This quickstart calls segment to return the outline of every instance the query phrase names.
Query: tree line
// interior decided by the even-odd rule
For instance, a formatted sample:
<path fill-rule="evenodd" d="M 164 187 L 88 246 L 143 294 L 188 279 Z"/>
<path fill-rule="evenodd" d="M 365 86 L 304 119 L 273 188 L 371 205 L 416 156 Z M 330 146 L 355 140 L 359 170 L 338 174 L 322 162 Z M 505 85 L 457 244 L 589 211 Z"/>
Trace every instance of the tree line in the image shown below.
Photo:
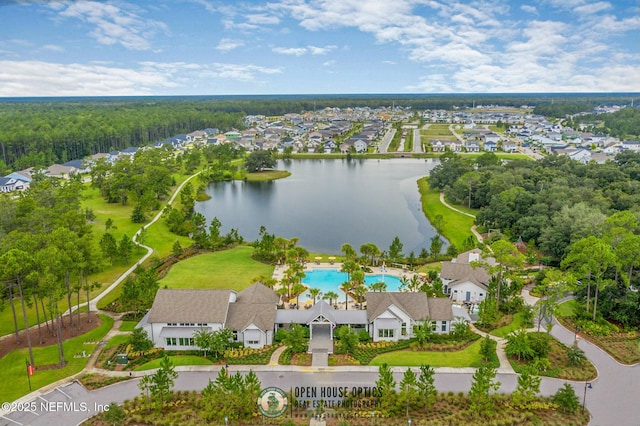
<path fill-rule="evenodd" d="M 623 96 L 609 94 L 575 95 L 533 94 L 529 95 L 409 95 L 379 96 L 339 96 L 242 97 L 216 98 L 212 97 L 138 98 L 89 98 L 82 100 L 63 98 L 59 100 L 8 101 L 0 103 L 0 173 L 35 166 L 43 167 L 85 157 L 92 154 L 146 145 L 178 134 L 211 127 L 224 131 L 243 128 L 242 119 L 247 114 L 268 115 L 281 115 L 286 113 L 321 110 L 325 107 L 390 107 L 394 104 L 415 109 L 448 109 L 483 104 L 496 104 L 511 106 L 551 104 L 556 105 L 568 103 L 592 106 L 605 103 L 619 103 Z"/>
<path fill-rule="evenodd" d="M 97 153 L 124 149 L 133 146 L 144 146 L 180 134 L 206 128 L 218 128 L 220 132 L 243 127 L 242 120 L 245 114 L 237 111 L 231 112 L 220 108 L 216 102 L 201 103 L 197 102 L 120 100 L 106 101 L 100 102 L 93 101 L 77 102 L 56 102 L 0 103 L 0 171 L 15 170 L 36 166 L 43 167 L 85 157 Z"/>

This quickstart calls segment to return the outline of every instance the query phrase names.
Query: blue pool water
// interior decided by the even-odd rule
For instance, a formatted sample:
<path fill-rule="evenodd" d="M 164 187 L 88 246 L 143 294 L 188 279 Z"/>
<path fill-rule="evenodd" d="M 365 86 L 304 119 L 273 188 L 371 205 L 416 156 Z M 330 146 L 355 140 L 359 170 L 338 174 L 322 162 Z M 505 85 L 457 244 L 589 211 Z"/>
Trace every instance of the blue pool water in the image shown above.
<path fill-rule="evenodd" d="M 340 295 L 340 300 L 344 301 L 344 294 L 340 289 L 341 284 L 347 281 L 347 274 L 336 269 L 325 269 L 324 268 L 305 272 L 307 276 L 302 279 L 302 283 L 309 288 L 319 288 L 323 294 L 332 291 Z M 383 281 L 387 286 L 386 291 L 398 291 L 401 283 L 398 277 L 389 275 L 375 274 L 375 275 L 365 275 L 365 285 L 369 286 L 374 283 Z M 300 298 L 300 303 L 305 303 L 303 302 L 309 299 L 307 291 Z"/>

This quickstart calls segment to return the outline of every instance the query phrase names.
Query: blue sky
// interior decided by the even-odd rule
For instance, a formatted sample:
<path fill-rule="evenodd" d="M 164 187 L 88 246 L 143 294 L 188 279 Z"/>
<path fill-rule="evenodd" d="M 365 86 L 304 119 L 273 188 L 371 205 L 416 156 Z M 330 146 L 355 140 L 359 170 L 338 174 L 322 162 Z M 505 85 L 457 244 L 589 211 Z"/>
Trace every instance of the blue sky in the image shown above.
<path fill-rule="evenodd" d="M 126 1 L 60 1 L 0 0 L 0 97 L 33 96 L 186 95 L 370 93 L 508 93 L 531 92 L 640 92 L 640 12 L 637 0 L 604 1 L 598 0 L 459 1 L 453 0 L 298 0 L 244 1 L 182 0 Z"/>

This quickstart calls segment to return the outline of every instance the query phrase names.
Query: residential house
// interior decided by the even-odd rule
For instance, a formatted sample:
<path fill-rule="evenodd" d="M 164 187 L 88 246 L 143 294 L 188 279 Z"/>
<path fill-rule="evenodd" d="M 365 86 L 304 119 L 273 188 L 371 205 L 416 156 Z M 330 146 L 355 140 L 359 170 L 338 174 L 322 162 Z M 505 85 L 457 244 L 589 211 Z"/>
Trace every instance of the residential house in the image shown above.
<path fill-rule="evenodd" d="M 635 152 L 640 152 L 640 143 L 639 141 L 631 140 L 626 140 L 628 141 L 623 141 L 621 145 L 623 150 L 629 150 Z"/>
<path fill-rule="evenodd" d="M 480 147 L 478 142 L 474 140 L 468 140 L 464 145 L 466 152 L 478 152 L 480 151 Z"/>
<path fill-rule="evenodd" d="M 10 175 L 6 177 L 0 177 L 0 193 L 5 193 L 12 192 L 20 190 L 24 190 L 28 188 L 30 184 L 30 181 L 27 181 L 20 178 L 10 177 Z"/>
<path fill-rule="evenodd" d="M 428 299 L 424 292 L 370 292 L 366 294 L 367 308 L 367 319 L 369 323 L 369 332 L 374 342 L 381 341 L 397 341 L 403 339 L 408 339 L 414 336 L 414 327 L 432 321 L 430 325 L 437 334 L 449 333 L 453 314 L 450 301 L 445 298 L 434 298 Z"/>
<path fill-rule="evenodd" d="M 48 167 L 45 171 L 46 176 L 58 178 L 67 179 L 73 174 L 77 173 L 79 170 L 74 167 L 61 165 L 59 164 L 55 164 Z"/>
<path fill-rule="evenodd" d="M 497 146 L 496 142 L 490 141 L 483 143 L 483 150 L 487 152 L 496 152 L 497 150 Z"/>
<path fill-rule="evenodd" d="M 472 263 L 483 261 L 490 265 L 495 265 L 495 259 L 491 258 L 482 259 L 479 248 L 465 252 L 448 262 L 443 262 L 440 275 L 444 285 L 444 289 L 445 293 L 450 295 L 451 300 L 461 303 L 470 303 L 477 304 L 484 300 L 486 296 L 489 281 L 491 276 L 483 266 L 476 265 L 472 265 Z"/>
<path fill-rule="evenodd" d="M 515 142 L 508 140 L 507 141 L 503 141 L 502 145 L 502 149 L 505 153 L 506 152 L 512 153 L 517 151 L 517 146 Z"/>

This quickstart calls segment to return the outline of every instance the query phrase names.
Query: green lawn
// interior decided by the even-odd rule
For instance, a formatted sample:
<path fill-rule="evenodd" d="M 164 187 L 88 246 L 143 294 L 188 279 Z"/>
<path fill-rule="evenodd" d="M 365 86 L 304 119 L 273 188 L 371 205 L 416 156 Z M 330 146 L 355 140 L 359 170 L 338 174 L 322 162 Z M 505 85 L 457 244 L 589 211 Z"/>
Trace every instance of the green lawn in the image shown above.
<path fill-rule="evenodd" d="M 576 301 L 572 299 L 573 300 L 568 300 L 560 304 L 559 305 L 556 314 L 559 317 L 569 317 L 573 316 L 576 303 Z"/>
<path fill-rule="evenodd" d="M 212 361 L 206 358 L 200 356 L 188 355 L 180 355 L 176 356 L 169 356 L 174 366 L 202 365 L 211 365 L 214 363 Z M 157 359 L 141 365 L 135 368 L 134 371 L 141 371 L 159 368 L 161 363 L 162 359 Z"/>
<path fill-rule="evenodd" d="M 481 338 L 462 351 L 450 352 L 426 352 L 406 350 L 391 352 L 379 355 L 373 359 L 369 365 L 382 365 L 384 362 L 391 366 L 419 366 L 425 364 L 435 367 L 450 367 L 454 368 L 473 367 L 484 365 L 480 351 Z"/>
<path fill-rule="evenodd" d="M 113 336 L 105 345 L 105 350 L 112 347 L 117 346 L 121 344 L 126 343 L 129 341 L 130 337 L 129 335 L 124 335 L 121 334 Z"/>
<path fill-rule="evenodd" d="M 119 326 L 119 331 L 133 331 L 138 323 L 138 321 L 123 321 L 120 327 Z"/>
<path fill-rule="evenodd" d="M 291 175 L 290 171 L 283 170 L 268 170 L 270 171 L 265 171 L 254 173 L 248 173 L 246 176 L 247 181 L 270 181 L 285 178 Z"/>
<path fill-rule="evenodd" d="M 433 224 L 437 216 L 441 214 L 444 219 L 444 225 L 440 231 L 443 236 L 457 247 L 462 247 L 465 241 L 468 237 L 473 235 L 470 230 L 474 223 L 474 218 L 453 211 L 442 204 L 439 198 L 439 191 L 430 189 L 426 178 L 423 178 L 418 181 L 418 185 L 421 196 L 422 208 L 429 221 Z"/>
<path fill-rule="evenodd" d="M 199 255 L 182 261 L 173 266 L 165 278 L 160 281 L 160 287 L 197 289 L 202 288 L 219 288 L 241 290 L 250 285 L 252 279 L 261 275 L 271 276 L 275 267 L 252 260 L 253 247 L 241 246 L 232 249 Z"/>
<path fill-rule="evenodd" d="M 521 312 L 520 312 L 513 315 L 513 321 L 509 324 L 505 326 L 496 329 L 490 332 L 491 334 L 495 336 L 504 338 L 505 337 L 512 332 L 520 329 L 523 325 L 523 316 Z"/>
<path fill-rule="evenodd" d="M 31 377 L 32 389 L 34 390 L 79 372 L 84 368 L 89 358 L 75 357 L 83 352 L 90 355 L 96 347 L 96 343 L 104 337 L 113 324 L 113 318 L 101 314 L 102 323 L 99 327 L 87 333 L 67 341 L 63 343 L 67 364 L 64 368 L 56 369 L 39 370 L 38 367 L 55 364 L 58 362 L 58 352 L 57 345 L 33 348 L 36 367 L 36 373 Z M 0 383 L 10 383 L 11 386 L 0 386 L 0 401 L 13 401 L 29 393 L 25 362 L 28 358 L 28 349 L 19 349 L 11 352 L 0 360 Z"/>

